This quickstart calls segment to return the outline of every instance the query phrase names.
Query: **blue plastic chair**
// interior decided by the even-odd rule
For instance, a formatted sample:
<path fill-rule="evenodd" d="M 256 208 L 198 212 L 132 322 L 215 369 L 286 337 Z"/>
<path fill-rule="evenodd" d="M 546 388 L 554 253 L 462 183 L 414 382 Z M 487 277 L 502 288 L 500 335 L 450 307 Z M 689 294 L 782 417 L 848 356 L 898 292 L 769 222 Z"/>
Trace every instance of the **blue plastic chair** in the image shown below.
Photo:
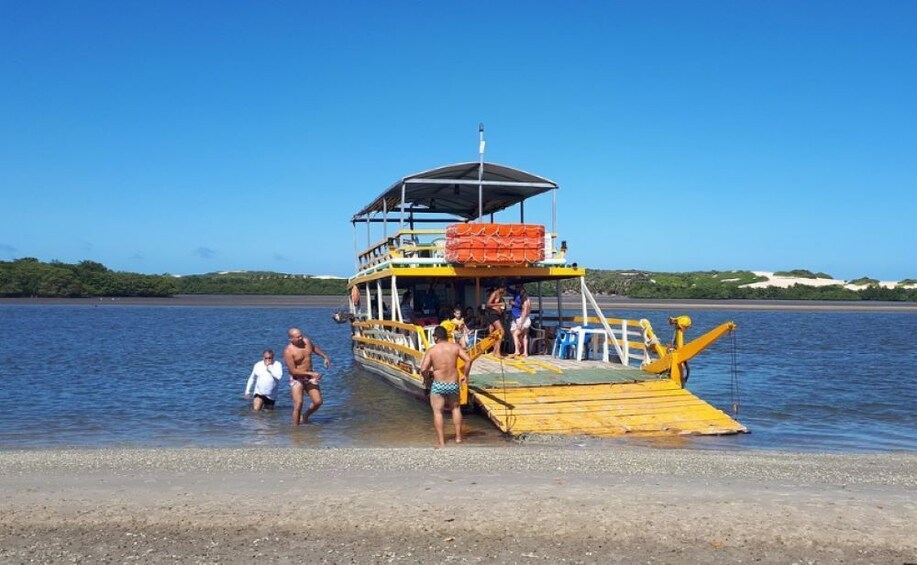
<path fill-rule="evenodd" d="M 483 338 L 482 334 L 486 336 L 486 329 L 476 329 L 474 330 L 470 330 L 466 337 L 466 344 L 468 348 L 472 347 L 479 341 Z"/>
<path fill-rule="evenodd" d="M 591 350 L 591 344 L 592 334 L 587 333 L 584 335 L 583 348 L 583 353 L 584 359 L 589 359 L 590 354 Z"/>
<path fill-rule="evenodd" d="M 554 347 L 552 352 L 552 356 L 558 358 L 569 358 L 574 354 L 577 341 L 577 337 L 575 333 L 562 328 L 558 328 L 554 343 Z"/>

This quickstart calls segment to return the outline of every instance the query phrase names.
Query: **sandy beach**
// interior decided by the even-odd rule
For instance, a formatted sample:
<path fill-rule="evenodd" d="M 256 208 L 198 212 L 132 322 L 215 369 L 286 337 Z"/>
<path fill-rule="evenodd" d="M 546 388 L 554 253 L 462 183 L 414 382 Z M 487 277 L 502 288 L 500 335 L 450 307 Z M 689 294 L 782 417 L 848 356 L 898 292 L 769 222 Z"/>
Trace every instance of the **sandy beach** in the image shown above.
<path fill-rule="evenodd" d="M 521 444 L 503 448 L 455 447 L 440 451 L 429 449 L 205 449 L 0 452 L 0 562 L 250 562 L 257 560 L 291 563 L 472 562 L 668 563 L 703 562 L 905 563 L 917 561 L 917 454 L 847 455 L 701 451 L 631 447 L 598 450 Z"/>

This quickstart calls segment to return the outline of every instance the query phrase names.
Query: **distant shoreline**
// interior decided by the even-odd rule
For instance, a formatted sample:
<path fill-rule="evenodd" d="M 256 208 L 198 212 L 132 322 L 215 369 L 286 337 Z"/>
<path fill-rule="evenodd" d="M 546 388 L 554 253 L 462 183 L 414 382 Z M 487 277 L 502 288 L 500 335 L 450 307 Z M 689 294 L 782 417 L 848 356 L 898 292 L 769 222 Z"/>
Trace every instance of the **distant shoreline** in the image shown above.
<path fill-rule="evenodd" d="M 169 298 L 150 297 L 64 298 L 0 298 L 0 305 L 51 305 L 209 307 L 312 308 L 324 307 L 335 308 L 344 307 L 345 298 L 338 296 L 252 295 L 177 295 Z M 917 303 L 869 301 L 852 302 L 838 301 L 745 300 L 632 299 L 624 297 L 596 297 L 597 302 L 604 308 L 611 310 L 723 310 L 758 311 L 808 311 L 917 313 Z M 576 309 L 581 303 L 579 297 L 567 295 L 563 299 L 564 309 Z M 544 307 L 549 310 L 556 302 L 555 297 L 544 297 Z"/>

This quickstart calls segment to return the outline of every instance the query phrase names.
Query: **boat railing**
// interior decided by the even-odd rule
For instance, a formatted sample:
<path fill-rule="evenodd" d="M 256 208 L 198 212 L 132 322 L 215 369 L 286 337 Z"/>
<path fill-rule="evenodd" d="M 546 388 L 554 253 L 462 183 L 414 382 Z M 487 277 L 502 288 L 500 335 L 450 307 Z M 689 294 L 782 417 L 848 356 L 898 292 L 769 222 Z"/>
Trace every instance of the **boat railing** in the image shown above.
<path fill-rule="evenodd" d="M 635 320 L 606 317 L 605 319 L 613 335 L 613 340 L 617 341 L 621 351 L 620 356 L 612 345 L 609 349 L 609 362 L 630 366 L 634 362 L 639 362 L 638 366 L 642 364 L 649 359 L 646 352 L 645 339 L 639 320 Z M 561 328 L 570 328 L 578 326 L 602 326 L 601 319 L 597 316 L 589 316 L 585 318 L 580 316 L 544 316 L 541 321 L 545 325 L 555 325 Z M 612 344 L 612 338 L 608 342 Z"/>
<path fill-rule="evenodd" d="M 357 254 L 359 275 L 364 275 L 389 266 L 439 266 L 449 264 L 446 260 L 446 229 L 404 229 L 386 237 Z M 546 265 L 562 265 L 566 263 L 567 246 L 563 242 L 558 249 L 556 245 L 557 237 L 556 233 L 546 233 L 545 238 L 545 259 L 539 263 Z"/>
<path fill-rule="evenodd" d="M 414 373 L 419 373 L 419 367 L 425 351 L 428 347 L 428 341 L 423 328 L 410 324 L 387 320 L 369 320 L 353 322 L 354 333 L 351 340 L 361 345 L 364 355 Z"/>
<path fill-rule="evenodd" d="M 571 322 L 575 325 L 586 326 L 593 324 L 601 328 L 599 334 L 605 336 L 607 351 L 607 361 L 630 367 L 632 362 L 639 361 L 641 366 L 651 361 L 646 343 L 648 338 L 639 321 L 606 317 L 587 286 L 583 276 L 580 280 L 582 303 L 582 312 L 579 316 L 571 317 L 556 316 L 543 318 L 546 322 L 556 321 L 559 329 L 565 323 Z M 587 333 L 594 334 L 596 330 L 592 330 Z M 581 337 L 587 332 L 580 332 Z"/>
<path fill-rule="evenodd" d="M 439 262 L 444 262 L 445 236 L 445 229 L 409 229 L 398 231 L 373 245 L 358 254 L 359 270 L 366 270 L 404 258 L 419 259 L 439 259 Z"/>

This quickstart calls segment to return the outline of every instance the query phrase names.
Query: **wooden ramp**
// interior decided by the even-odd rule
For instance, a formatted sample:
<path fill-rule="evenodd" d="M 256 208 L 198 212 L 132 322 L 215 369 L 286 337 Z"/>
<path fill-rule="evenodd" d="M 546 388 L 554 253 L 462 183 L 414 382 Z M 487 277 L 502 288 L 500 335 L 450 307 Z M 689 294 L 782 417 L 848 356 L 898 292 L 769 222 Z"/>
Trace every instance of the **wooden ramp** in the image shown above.
<path fill-rule="evenodd" d="M 747 429 L 724 413 L 680 387 L 668 378 L 636 382 L 577 384 L 559 384 L 551 386 L 471 386 L 472 399 L 502 431 L 514 435 L 528 434 L 605 436 L 636 435 L 712 435 L 746 433 Z"/>

